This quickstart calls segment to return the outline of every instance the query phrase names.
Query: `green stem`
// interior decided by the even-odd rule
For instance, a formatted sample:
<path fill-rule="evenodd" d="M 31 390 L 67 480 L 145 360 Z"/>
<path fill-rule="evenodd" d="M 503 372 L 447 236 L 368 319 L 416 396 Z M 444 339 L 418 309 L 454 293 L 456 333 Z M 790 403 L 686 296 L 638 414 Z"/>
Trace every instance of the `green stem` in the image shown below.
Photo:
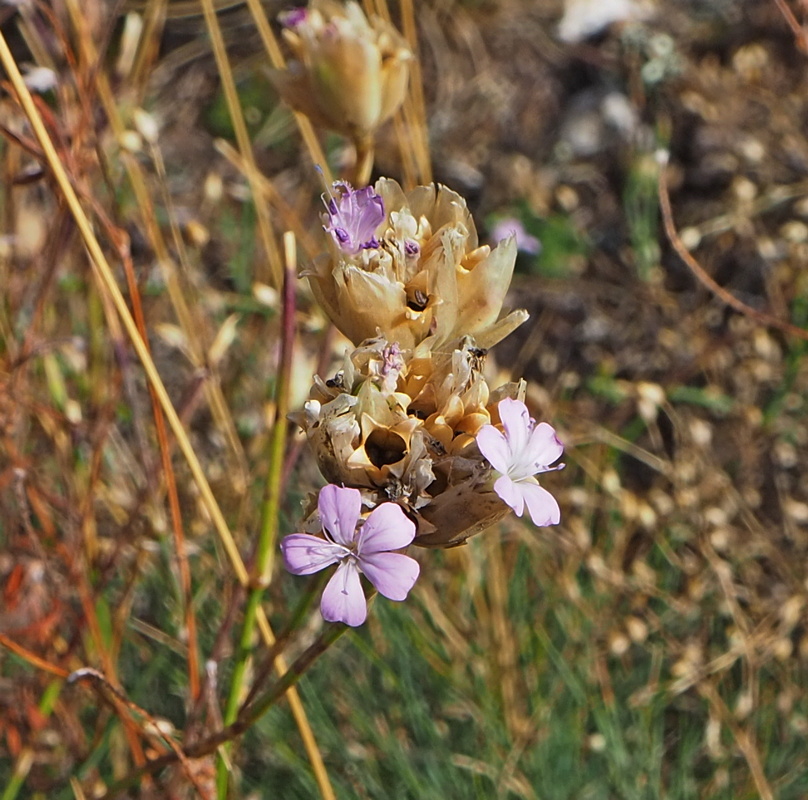
<path fill-rule="evenodd" d="M 223 719 L 225 726 L 229 726 L 236 720 L 254 640 L 257 616 L 265 589 L 269 583 L 274 563 L 274 555 L 278 534 L 287 424 L 286 420 L 289 410 L 289 391 L 294 347 L 295 281 L 293 254 L 287 253 L 284 276 L 282 310 L 281 355 L 276 385 L 276 415 L 270 438 L 265 496 L 250 588 L 248 594 L 232 679 Z M 220 757 L 217 768 L 217 793 L 219 800 L 227 798 L 228 772 L 226 760 Z"/>
<path fill-rule="evenodd" d="M 34 760 L 34 753 L 30 748 L 25 747 L 19 757 L 13 773 L 4 791 L 0 800 L 15 800 L 27 777 Z M 63 684 L 63 680 L 54 680 L 47 686 L 38 706 L 39 711 L 45 717 L 50 717 Z"/>
<path fill-rule="evenodd" d="M 242 734 L 260 719 L 305 673 L 319 656 L 323 654 L 330 646 L 348 630 L 348 626 L 337 623 L 328 625 L 313 642 L 267 692 L 257 698 L 248 708 L 244 708 L 233 722 L 205 740 L 187 746 L 184 750 L 184 756 L 189 759 L 197 759 L 210 754 Z M 179 760 L 177 753 L 172 751 L 149 762 L 110 786 L 100 800 L 110 800 L 122 796 L 125 791 L 139 784 L 145 774 L 154 774 Z"/>

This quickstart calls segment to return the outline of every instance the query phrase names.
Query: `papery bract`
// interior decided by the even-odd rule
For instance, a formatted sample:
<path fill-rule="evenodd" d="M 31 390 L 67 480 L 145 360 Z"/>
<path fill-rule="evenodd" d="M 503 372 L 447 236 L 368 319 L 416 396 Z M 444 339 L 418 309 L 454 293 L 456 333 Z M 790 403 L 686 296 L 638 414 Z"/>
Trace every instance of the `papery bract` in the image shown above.
<path fill-rule="evenodd" d="M 528 314 L 520 309 L 500 319 L 501 310 L 512 276 L 517 250 L 514 236 L 504 240 L 495 249 L 479 245 L 475 224 L 463 198 L 443 185 L 421 186 L 406 194 L 395 181 L 382 178 L 362 201 L 367 205 L 379 197 L 385 216 L 371 232 L 378 245 L 372 245 L 364 223 L 361 234 L 353 235 L 331 215 L 326 228 L 331 231 L 334 244 L 330 254 L 320 256 L 304 271 L 317 301 L 338 329 L 356 345 L 379 335 L 407 351 L 429 338 L 435 348 L 470 334 L 480 348 L 490 348 L 526 320 Z M 371 217 L 369 209 L 361 215 Z"/>
<path fill-rule="evenodd" d="M 283 99 L 296 110 L 305 114 L 316 124 L 361 141 L 371 138 L 378 127 L 392 116 L 404 100 L 409 77 L 409 64 L 412 54 L 404 37 L 388 22 L 378 17 L 367 18 L 357 2 L 340 3 L 329 0 L 313 0 L 305 10 L 296 9 L 281 16 L 284 37 L 295 55 L 286 70 L 271 70 L 270 77 Z"/>

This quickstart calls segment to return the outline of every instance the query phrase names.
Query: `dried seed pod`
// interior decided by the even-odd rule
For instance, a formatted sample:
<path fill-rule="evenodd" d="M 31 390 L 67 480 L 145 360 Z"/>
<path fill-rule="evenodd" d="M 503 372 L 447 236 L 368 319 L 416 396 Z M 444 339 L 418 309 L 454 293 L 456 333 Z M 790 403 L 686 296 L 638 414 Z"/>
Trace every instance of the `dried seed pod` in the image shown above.
<path fill-rule="evenodd" d="M 378 17 L 367 18 L 357 2 L 343 4 L 327 0 L 314 0 L 307 9 L 297 9 L 282 15 L 283 34 L 295 57 L 286 70 L 271 70 L 271 80 L 285 101 L 296 110 L 305 114 L 316 124 L 343 134 L 357 141 L 369 141 L 379 126 L 391 117 L 404 101 L 409 77 L 409 64 L 412 54 L 404 37 L 389 23 Z"/>

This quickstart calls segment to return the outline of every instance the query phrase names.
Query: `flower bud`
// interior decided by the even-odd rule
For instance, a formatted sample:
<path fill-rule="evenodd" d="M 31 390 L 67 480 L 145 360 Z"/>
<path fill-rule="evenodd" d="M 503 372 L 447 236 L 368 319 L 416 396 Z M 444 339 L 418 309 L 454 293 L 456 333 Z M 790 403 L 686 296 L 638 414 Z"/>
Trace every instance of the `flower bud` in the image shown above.
<path fill-rule="evenodd" d="M 314 0 L 307 9 L 296 9 L 283 15 L 284 35 L 295 57 L 286 70 L 272 70 L 270 77 L 283 99 L 296 110 L 305 114 L 316 124 L 361 141 L 369 139 L 380 125 L 392 116 L 404 101 L 409 75 L 409 60 L 413 57 L 406 41 L 394 27 L 377 16 L 368 20 L 357 2 L 338 3 L 333 0 Z"/>

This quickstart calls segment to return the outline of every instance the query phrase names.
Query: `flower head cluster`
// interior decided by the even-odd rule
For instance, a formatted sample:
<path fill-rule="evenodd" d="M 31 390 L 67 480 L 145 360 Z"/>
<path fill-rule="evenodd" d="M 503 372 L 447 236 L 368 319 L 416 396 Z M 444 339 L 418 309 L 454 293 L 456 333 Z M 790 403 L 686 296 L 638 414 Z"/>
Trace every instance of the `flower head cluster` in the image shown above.
<path fill-rule="evenodd" d="M 382 178 L 374 186 L 355 191 L 343 183 L 338 185 L 339 201 L 329 201 L 323 224 L 332 235 L 330 251 L 320 256 L 306 272 L 314 295 L 334 323 L 355 345 L 379 335 L 407 350 L 430 338 L 433 348 L 467 335 L 473 336 L 479 348 L 491 348 L 528 317 L 522 310 L 498 319 L 512 275 L 517 251 L 514 236 L 502 241 L 495 249 L 479 244 L 474 222 L 463 198 L 445 186 L 423 186 L 405 194 L 397 182 Z"/>
<path fill-rule="evenodd" d="M 281 16 L 283 34 L 295 58 L 286 70 L 273 70 L 269 76 L 285 101 L 295 109 L 305 114 L 316 124 L 361 141 L 369 139 L 380 125 L 391 117 L 404 100 L 409 76 L 409 64 L 412 54 L 405 40 L 391 24 L 378 17 L 367 18 L 358 3 L 352 1 L 344 4 L 331 0 L 313 0 L 306 9 L 296 9 Z"/>
<path fill-rule="evenodd" d="M 383 596 L 402 600 L 418 576 L 417 563 L 395 551 L 412 543 L 424 547 L 456 546 L 512 512 L 529 514 L 535 525 L 558 524 L 559 505 L 534 477 L 553 468 L 563 449 L 551 426 L 532 420 L 524 403 L 524 381 L 491 389 L 483 373 L 487 351 L 526 319 L 525 311 L 500 314 L 517 255 L 513 235 L 493 248 L 479 245 L 475 225 L 461 196 L 443 186 L 423 186 L 406 194 L 394 180 L 382 179 L 373 186 L 355 190 L 343 182 L 336 185 L 323 217 L 328 249 L 304 273 L 326 314 L 355 347 L 328 381 L 316 376 L 304 409 L 296 417 L 329 484 L 321 492 L 316 511 L 309 508 L 309 522 L 324 529 L 325 539 L 298 532 L 283 542 L 284 559 L 289 570 L 301 575 L 339 564 L 322 598 L 323 617 L 358 625 L 366 615 L 359 574 L 363 573 Z M 362 523 L 361 506 L 373 510 Z"/>

